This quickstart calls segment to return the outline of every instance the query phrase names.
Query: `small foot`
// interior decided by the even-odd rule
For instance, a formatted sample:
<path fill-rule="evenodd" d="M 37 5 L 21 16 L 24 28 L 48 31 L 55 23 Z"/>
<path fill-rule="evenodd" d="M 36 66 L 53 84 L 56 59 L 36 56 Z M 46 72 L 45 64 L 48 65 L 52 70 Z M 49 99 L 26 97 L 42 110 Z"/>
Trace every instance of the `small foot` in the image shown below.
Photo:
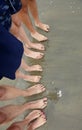
<path fill-rule="evenodd" d="M 30 66 L 26 68 L 25 69 L 25 70 L 30 72 L 33 71 L 43 71 L 41 66 L 39 65 L 34 65 Z"/>
<path fill-rule="evenodd" d="M 34 82 L 36 83 L 40 81 L 41 77 L 42 76 L 37 76 L 25 75 L 24 78 L 25 81 Z"/>
<path fill-rule="evenodd" d="M 45 50 L 44 44 L 43 46 L 41 43 L 34 43 L 30 42 L 28 46 L 26 43 L 26 47 L 29 48 L 31 48 L 43 51 Z"/>
<path fill-rule="evenodd" d="M 31 50 L 24 46 L 24 52 L 25 56 L 35 59 L 40 59 L 45 55 L 43 53 L 39 52 L 35 52 Z"/>
<path fill-rule="evenodd" d="M 35 26 L 47 32 L 49 31 L 49 25 L 41 23 L 40 21 L 39 23 L 35 23 Z"/>
<path fill-rule="evenodd" d="M 39 32 L 34 32 L 36 33 L 31 33 L 31 36 L 35 39 L 39 41 L 39 42 L 48 40 L 48 38 L 43 35 L 38 33 Z"/>

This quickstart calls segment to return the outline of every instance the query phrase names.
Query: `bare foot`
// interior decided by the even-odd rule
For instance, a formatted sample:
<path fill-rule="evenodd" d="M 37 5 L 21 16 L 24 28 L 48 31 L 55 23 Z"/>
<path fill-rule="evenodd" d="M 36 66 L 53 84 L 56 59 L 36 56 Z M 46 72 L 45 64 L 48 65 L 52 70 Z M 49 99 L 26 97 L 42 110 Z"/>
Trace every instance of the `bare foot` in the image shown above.
<path fill-rule="evenodd" d="M 20 105 L 8 105 L 1 107 L 0 108 L 0 124 L 3 124 L 8 122 L 14 119 L 18 116 L 25 111 L 29 109 L 42 109 L 46 107 L 47 105 L 47 98 L 44 98 L 42 99 L 30 102 Z"/>
<path fill-rule="evenodd" d="M 28 88 L 29 89 L 25 90 L 25 92 L 23 96 L 30 96 L 44 92 L 46 89 L 42 84 L 37 84 L 33 86 Z"/>
<path fill-rule="evenodd" d="M 31 123 L 30 124 L 28 128 L 28 130 L 34 130 L 39 127 L 46 123 L 46 118 L 44 114 L 41 115 L 41 116 L 36 119 L 36 120 Z"/>
<path fill-rule="evenodd" d="M 41 99 L 34 101 L 28 103 L 29 110 L 30 109 L 35 109 L 33 108 L 38 109 L 42 109 L 46 107 L 47 105 L 47 98 L 42 98 L 44 99 Z"/>
<path fill-rule="evenodd" d="M 41 43 L 34 43 L 30 42 L 28 46 L 26 43 L 27 48 L 31 48 L 43 51 L 45 50 L 44 44 L 43 46 Z"/>
<path fill-rule="evenodd" d="M 34 32 L 36 33 L 31 33 L 31 36 L 35 39 L 39 41 L 39 42 L 48 40 L 48 38 L 43 35 L 38 33 L 39 32 Z"/>
<path fill-rule="evenodd" d="M 34 82 L 36 83 L 40 81 L 41 77 L 42 76 L 37 76 L 25 75 L 24 78 L 25 81 Z"/>
<path fill-rule="evenodd" d="M 28 66 L 24 59 L 22 59 L 21 66 L 19 67 L 21 67 L 26 71 L 31 71 L 29 72 L 34 71 L 43 71 L 41 66 L 40 65 L 36 65 Z"/>
<path fill-rule="evenodd" d="M 27 127 L 29 123 L 38 118 L 44 113 L 39 110 L 34 110 L 30 113 L 28 114 L 30 115 L 26 116 L 26 118 L 22 121 L 15 122 L 12 124 L 11 125 L 7 130 L 23 130 L 26 125 Z"/>
<path fill-rule="evenodd" d="M 23 74 L 22 72 L 18 71 L 16 71 L 15 76 L 16 74 L 16 78 L 20 78 L 25 80 L 26 81 L 32 82 L 36 82 L 36 83 L 40 81 L 41 77 L 42 76 L 34 76 Z"/>
<path fill-rule="evenodd" d="M 35 59 L 41 59 L 44 55 L 44 54 L 39 52 L 35 52 L 31 50 L 30 50 L 26 47 L 24 45 L 24 52 L 25 56 Z"/>
<path fill-rule="evenodd" d="M 25 120 L 28 120 L 28 124 L 29 123 L 35 119 L 36 119 L 42 115 L 44 113 L 40 110 L 34 110 L 30 113 L 28 113 L 30 114 L 25 117 Z M 26 123 L 26 125 L 27 125 L 27 124 Z"/>
<path fill-rule="evenodd" d="M 27 71 L 43 71 L 41 66 L 39 65 L 31 65 L 33 66 L 28 66 L 30 67 L 25 70 Z"/>
<path fill-rule="evenodd" d="M 49 31 L 49 25 L 41 23 L 40 21 L 39 23 L 35 23 L 35 26 L 47 32 Z"/>
<path fill-rule="evenodd" d="M 13 86 L 5 85 L 0 86 L 0 101 L 5 100 L 7 100 L 15 98 L 21 96 L 25 97 L 26 96 L 30 96 L 44 92 L 46 90 L 44 86 L 41 84 L 37 84 L 33 86 L 28 88 L 29 89 L 25 89 L 25 90 L 17 88 Z"/>
<path fill-rule="evenodd" d="M 21 67 L 26 71 L 30 71 L 28 72 L 35 71 L 43 71 L 42 67 L 39 65 L 34 65 L 30 66 L 25 66 Z"/>

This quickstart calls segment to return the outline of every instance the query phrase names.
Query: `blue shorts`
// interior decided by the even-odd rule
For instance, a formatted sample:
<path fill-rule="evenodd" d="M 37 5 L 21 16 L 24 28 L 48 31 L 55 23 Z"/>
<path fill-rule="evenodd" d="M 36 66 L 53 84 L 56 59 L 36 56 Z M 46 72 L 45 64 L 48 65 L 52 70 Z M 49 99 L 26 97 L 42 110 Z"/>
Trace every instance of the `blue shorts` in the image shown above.
<path fill-rule="evenodd" d="M 10 13 L 13 14 L 17 13 L 22 7 L 22 5 L 21 0 L 7 0 L 9 1 L 8 5 L 9 4 Z"/>
<path fill-rule="evenodd" d="M 23 44 L 18 40 L 11 34 L 1 25 L 0 26 L 0 80 L 2 77 L 6 77 L 11 79 L 15 79 L 15 73 L 19 67 L 20 66 L 23 53 L 24 49 L 23 51 Z"/>

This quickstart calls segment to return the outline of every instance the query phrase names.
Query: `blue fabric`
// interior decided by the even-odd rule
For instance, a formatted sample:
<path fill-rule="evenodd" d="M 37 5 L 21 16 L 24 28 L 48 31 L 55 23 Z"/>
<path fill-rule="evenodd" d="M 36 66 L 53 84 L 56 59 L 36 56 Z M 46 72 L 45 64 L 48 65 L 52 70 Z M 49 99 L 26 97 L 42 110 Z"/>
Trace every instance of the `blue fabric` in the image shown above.
<path fill-rule="evenodd" d="M 23 51 L 23 44 L 18 40 L 11 34 L 10 34 L 9 30 L 11 26 L 11 14 L 16 13 L 21 7 L 21 5 L 20 0 L 0 0 L 0 79 L 4 77 L 10 78 L 11 79 L 15 79 L 15 73 L 16 71 L 19 67 L 20 66 L 23 53 L 24 49 Z M 15 11 L 14 9 L 15 7 Z M 14 6 L 11 6 L 12 5 Z"/>
<path fill-rule="evenodd" d="M 0 0 L 0 24 L 2 24 L 8 31 L 10 27 L 11 25 L 11 16 L 9 8 L 9 6 L 6 0 Z"/>
<path fill-rule="evenodd" d="M 22 5 L 21 0 L 7 0 L 9 1 L 9 5 L 10 13 L 13 14 L 17 13 L 22 7 Z"/>
<path fill-rule="evenodd" d="M 23 51 L 23 44 L 18 40 L 11 34 L 0 24 L 0 78 L 5 77 L 12 79 L 15 79 L 15 73 L 16 71 L 19 67 L 21 63 L 21 59 L 23 54 L 24 49 Z"/>
<path fill-rule="evenodd" d="M 10 29 L 12 20 L 11 19 L 11 14 L 17 13 L 20 9 L 21 9 L 22 5 L 20 1 L 21 0 L 0 0 L 0 24 L 2 24 L 8 31 Z"/>

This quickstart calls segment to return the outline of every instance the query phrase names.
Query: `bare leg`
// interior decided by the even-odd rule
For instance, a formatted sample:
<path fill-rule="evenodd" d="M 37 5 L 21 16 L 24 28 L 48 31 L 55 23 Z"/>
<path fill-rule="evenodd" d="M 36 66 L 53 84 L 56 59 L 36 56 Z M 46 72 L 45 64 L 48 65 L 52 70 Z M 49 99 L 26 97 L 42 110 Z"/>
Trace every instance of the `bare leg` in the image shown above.
<path fill-rule="evenodd" d="M 26 39 L 24 38 L 28 38 L 24 36 L 27 36 L 22 34 L 25 34 L 21 31 L 24 31 L 22 29 L 24 28 L 20 27 L 19 29 L 14 25 L 16 24 L 12 23 L 12 28 L 11 26 L 10 32 L 14 35 L 19 39 L 22 40 L 20 39 L 24 40 L 25 43 Z M 35 52 L 29 49 L 29 45 L 25 46 L 24 47 L 24 54 L 29 57 L 32 58 L 37 59 L 41 59 L 42 58 L 44 54 L 40 52 Z M 28 46 L 28 47 L 27 48 L 27 46 Z M 37 48 L 37 47 L 36 46 L 36 48 Z"/>
<path fill-rule="evenodd" d="M 28 6 L 30 10 L 35 21 L 35 25 L 41 29 L 47 32 L 49 31 L 49 25 L 44 24 L 40 21 L 38 13 L 37 5 L 36 0 L 27 0 L 28 4 Z"/>
<path fill-rule="evenodd" d="M 26 71 L 30 71 L 28 72 L 35 71 L 42 71 L 42 68 L 39 64 L 37 65 L 28 66 L 24 60 L 22 59 L 21 67 Z"/>
<path fill-rule="evenodd" d="M 20 39 L 22 41 L 26 44 L 28 48 L 32 48 L 40 50 L 45 50 L 44 45 L 43 45 L 40 43 L 32 43 L 28 38 L 22 26 L 22 24 L 19 18 L 18 13 L 13 15 L 12 14 L 12 19 L 13 23 L 12 26 L 11 31 L 17 38 L 17 35 Z"/>
<path fill-rule="evenodd" d="M 41 84 L 37 84 L 33 86 L 28 88 L 25 90 L 20 89 L 13 86 L 13 87 L 8 85 L 4 85 L 0 86 L 0 100 L 6 100 L 15 98 L 21 96 L 25 97 L 26 96 L 30 96 L 41 93 L 45 91 L 45 87 Z"/>
<path fill-rule="evenodd" d="M 19 16 L 22 21 L 26 26 L 30 32 L 32 37 L 39 41 L 44 41 L 48 39 L 47 37 L 43 36 L 43 35 L 38 33 L 34 28 L 31 22 L 28 12 L 28 8 L 27 1 L 25 0 L 21 0 L 22 2 L 23 7 L 22 8 L 20 12 L 19 11 Z"/>
<path fill-rule="evenodd" d="M 17 79 L 21 78 L 19 79 L 24 79 L 26 81 L 32 82 L 36 82 L 36 83 L 40 81 L 41 77 L 42 76 L 33 76 L 24 74 L 21 72 L 17 70 L 15 74 L 15 75 Z"/>
<path fill-rule="evenodd" d="M 14 98 L 21 96 L 22 96 L 22 95 L 24 92 L 25 91 L 11 86 L 5 85 L 1 85 L 0 88 L 0 93 L 2 93 L 1 97 L 0 95 L 0 100 L 6 100 Z M 2 91 L 3 90 L 5 91 Z"/>
<path fill-rule="evenodd" d="M 41 43 L 32 43 L 28 38 L 22 26 L 21 25 L 19 29 L 19 33 L 20 37 L 19 35 L 20 38 L 25 44 L 28 48 L 31 48 L 39 50 L 45 50 L 44 44 L 43 46 Z"/>
<path fill-rule="evenodd" d="M 46 123 L 46 118 L 44 114 L 43 114 L 33 122 L 31 123 L 30 124 L 28 128 L 28 130 L 36 130 L 34 129 L 38 128 Z"/>
<path fill-rule="evenodd" d="M 0 124 L 3 124 L 8 122 L 12 120 L 25 111 L 29 109 L 42 109 L 46 107 L 47 105 L 47 98 L 43 98 L 43 99 L 38 100 L 23 104 L 24 105 L 8 105 L 0 108 Z"/>
<path fill-rule="evenodd" d="M 7 130 L 23 130 L 25 126 L 28 126 L 31 121 L 32 123 L 33 120 L 36 120 L 42 117 L 40 116 L 43 116 L 43 113 L 39 110 L 35 110 L 33 111 L 22 121 L 16 122 L 11 125 Z M 39 122 L 39 125 L 43 123 L 41 122 Z M 20 129 L 15 129 L 18 127 Z M 35 121 L 33 122 L 33 126 L 34 124 Z M 37 121 L 35 124 L 36 125 L 37 125 Z M 45 116 L 45 115 L 44 114 L 44 116 Z"/>

